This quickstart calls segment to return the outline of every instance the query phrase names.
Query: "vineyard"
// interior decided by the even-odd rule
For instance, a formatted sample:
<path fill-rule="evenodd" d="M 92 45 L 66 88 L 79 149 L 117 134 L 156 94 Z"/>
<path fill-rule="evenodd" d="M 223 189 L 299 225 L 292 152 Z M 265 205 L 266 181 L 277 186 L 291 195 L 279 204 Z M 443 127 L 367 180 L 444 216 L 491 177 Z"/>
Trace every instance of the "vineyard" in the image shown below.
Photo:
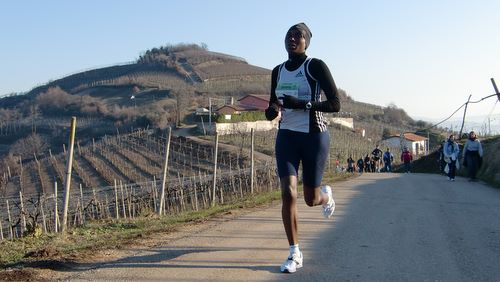
<path fill-rule="evenodd" d="M 86 146 L 75 146 L 68 221 L 69 225 L 79 225 L 90 219 L 125 218 L 148 214 L 156 212 L 160 206 L 160 195 L 167 144 L 169 148 L 164 207 L 163 213 L 170 214 L 190 210 L 196 210 L 208 207 L 214 200 L 218 203 L 228 202 L 254 192 L 266 191 L 277 187 L 274 166 L 269 158 L 255 158 L 253 182 L 251 176 L 251 153 L 248 149 L 236 150 L 228 150 L 221 145 L 217 152 L 214 142 L 176 137 L 168 138 L 164 134 L 141 130 L 133 133 L 107 137 Z M 25 163 L 21 161 L 11 167 L 2 168 L 0 185 L 0 238 L 16 238 L 33 231 L 36 225 L 45 232 L 59 231 L 64 192 L 62 188 L 64 182 L 66 161 L 65 154 L 61 153 Z M 214 177 L 215 159 L 217 172 Z M 248 142 L 244 147 L 249 148 Z"/>

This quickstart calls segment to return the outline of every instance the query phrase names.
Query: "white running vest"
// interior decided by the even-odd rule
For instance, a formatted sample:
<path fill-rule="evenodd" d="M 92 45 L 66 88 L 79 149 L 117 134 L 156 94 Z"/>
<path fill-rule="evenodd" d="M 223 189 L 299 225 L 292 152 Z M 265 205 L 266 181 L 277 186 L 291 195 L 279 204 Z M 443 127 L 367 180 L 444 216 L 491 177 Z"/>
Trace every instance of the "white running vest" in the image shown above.
<path fill-rule="evenodd" d="M 316 90 L 313 96 L 311 92 L 311 87 L 307 79 L 306 73 L 306 69 L 311 59 L 312 58 L 307 58 L 302 65 L 293 71 L 288 71 L 286 68 L 284 63 L 280 66 L 278 74 L 277 85 L 275 92 L 278 99 L 282 99 L 284 95 L 289 95 L 305 101 L 320 101 L 321 97 L 319 89 Z M 281 119 L 279 127 L 281 129 L 286 129 L 300 132 L 309 133 L 310 129 L 311 118 L 322 118 L 321 112 L 315 112 L 314 117 L 311 117 L 309 110 L 299 109 L 293 109 L 281 108 Z M 319 86 L 317 82 L 315 86 Z M 313 78 L 308 74 L 309 77 Z"/>

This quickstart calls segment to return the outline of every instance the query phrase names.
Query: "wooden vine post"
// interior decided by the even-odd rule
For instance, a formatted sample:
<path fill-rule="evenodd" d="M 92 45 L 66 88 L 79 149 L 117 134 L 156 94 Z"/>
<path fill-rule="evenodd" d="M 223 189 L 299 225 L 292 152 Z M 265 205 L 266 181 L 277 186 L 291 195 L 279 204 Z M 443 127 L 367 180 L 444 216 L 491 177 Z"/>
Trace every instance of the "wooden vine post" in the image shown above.
<path fill-rule="evenodd" d="M 251 128 L 251 167 L 250 178 L 250 182 L 251 194 L 255 193 L 254 192 L 254 154 L 254 128 Z"/>
<path fill-rule="evenodd" d="M 61 230 L 62 233 L 65 233 L 67 229 L 68 212 L 70 195 L 71 179 L 72 165 L 73 159 L 74 143 L 76 127 L 76 117 L 72 117 L 71 122 L 71 126 L 69 144 L 69 150 L 67 159 L 66 170 L 66 174 L 64 194 L 64 201 L 63 218 L 63 222 Z"/>
<path fill-rule="evenodd" d="M 166 176 L 167 178 L 168 164 L 169 152 L 171 136 L 171 127 L 169 127 L 168 130 L 168 135 L 166 145 L 166 149 L 164 163 L 163 171 L 162 184 L 161 192 L 160 201 L 158 212 L 159 215 L 161 216 L 163 212 L 164 206 L 165 196 Z"/>
<path fill-rule="evenodd" d="M 218 134 L 219 133 L 215 132 L 215 139 L 214 158 L 214 163 L 213 178 L 212 201 L 211 206 L 213 207 L 215 206 L 216 192 L 216 186 L 217 168 L 217 163 L 218 145 Z"/>

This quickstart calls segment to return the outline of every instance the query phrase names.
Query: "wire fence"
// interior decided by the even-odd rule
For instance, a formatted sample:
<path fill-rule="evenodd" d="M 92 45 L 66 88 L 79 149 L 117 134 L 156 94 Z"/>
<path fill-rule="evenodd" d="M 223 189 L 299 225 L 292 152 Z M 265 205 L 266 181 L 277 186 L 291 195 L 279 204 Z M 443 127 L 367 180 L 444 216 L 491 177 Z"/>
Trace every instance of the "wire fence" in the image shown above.
<path fill-rule="evenodd" d="M 254 180 L 256 189 L 251 189 L 251 172 L 249 168 L 244 169 L 220 171 L 215 181 L 215 196 L 212 189 L 214 178 L 212 174 L 203 174 L 177 179 L 171 179 L 167 182 L 162 214 L 170 215 L 188 211 L 196 211 L 210 207 L 213 198 L 219 204 L 229 203 L 247 196 L 252 193 L 267 192 L 277 188 L 278 181 L 273 164 L 268 163 L 255 168 Z M 149 182 L 124 184 L 120 181 L 111 186 L 100 187 L 84 190 L 80 184 L 80 188 L 71 190 L 68 218 L 69 227 L 84 225 L 86 221 L 91 220 L 135 218 L 139 216 L 146 216 L 157 212 L 160 206 L 161 180 L 154 180 Z M 55 184 L 53 193 L 34 193 L 24 194 L 20 191 L 18 196 L 0 197 L 0 239 L 12 239 L 36 233 L 59 232 L 61 228 L 61 224 L 63 200 L 63 191 Z"/>

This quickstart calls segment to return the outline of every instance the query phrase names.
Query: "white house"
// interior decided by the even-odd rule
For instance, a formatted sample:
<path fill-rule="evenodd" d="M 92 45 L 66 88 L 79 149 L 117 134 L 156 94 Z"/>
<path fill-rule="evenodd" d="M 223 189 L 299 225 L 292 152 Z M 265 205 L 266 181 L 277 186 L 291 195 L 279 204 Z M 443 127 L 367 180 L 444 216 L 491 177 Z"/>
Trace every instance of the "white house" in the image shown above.
<path fill-rule="evenodd" d="M 389 147 L 395 148 L 394 147 L 402 149 L 406 146 L 414 156 L 423 155 L 428 154 L 428 138 L 412 133 L 404 133 L 400 135 L 394 135 L 387 138 L 382 141 Z"/>

